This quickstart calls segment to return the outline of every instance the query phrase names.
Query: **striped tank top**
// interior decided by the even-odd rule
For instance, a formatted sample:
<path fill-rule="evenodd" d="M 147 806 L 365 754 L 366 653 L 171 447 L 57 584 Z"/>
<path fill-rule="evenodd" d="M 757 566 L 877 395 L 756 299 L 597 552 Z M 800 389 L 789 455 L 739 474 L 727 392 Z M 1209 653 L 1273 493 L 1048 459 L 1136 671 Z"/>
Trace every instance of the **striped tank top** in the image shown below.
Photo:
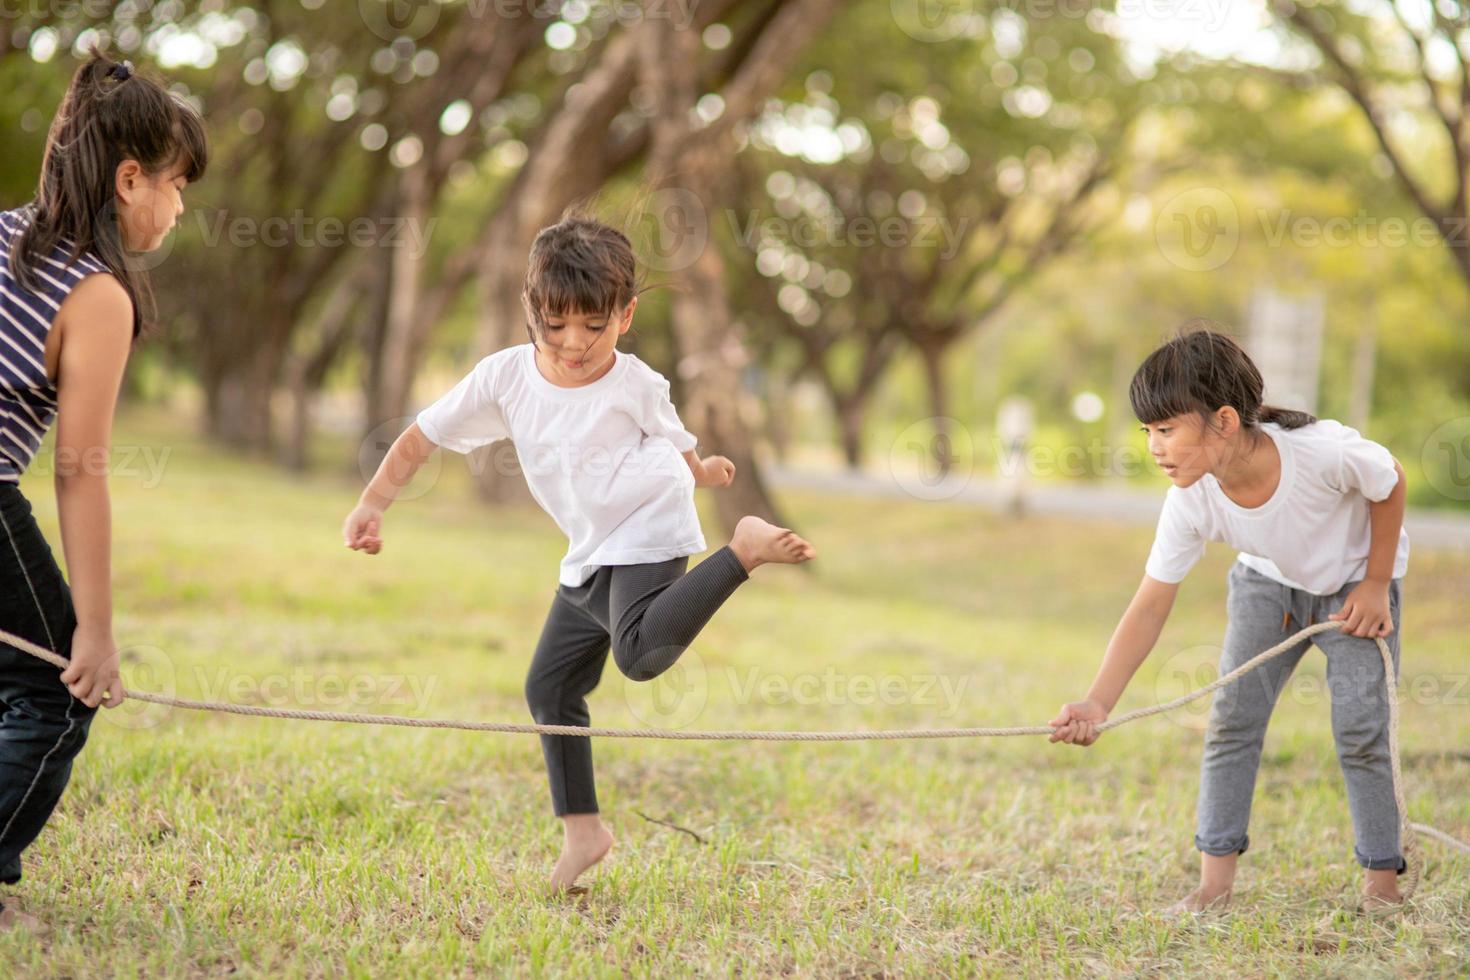
<path fill-rule="evenodd" d="M 0 482 L 16 483 L 33 458 L 57 411 L 57 388 L 47 376 L 44 364 L 45 342 L 61 304 L 85 276 L 109 271 L 94 255 L 85 254 L 69 262 L 69 246 L 62 244 L 42 258 L 34 272 L 38 291 L 25 290 L 17 281 L 11 266 L 12 245 L 30 221 L 29 208 L 0 212 Z"/>

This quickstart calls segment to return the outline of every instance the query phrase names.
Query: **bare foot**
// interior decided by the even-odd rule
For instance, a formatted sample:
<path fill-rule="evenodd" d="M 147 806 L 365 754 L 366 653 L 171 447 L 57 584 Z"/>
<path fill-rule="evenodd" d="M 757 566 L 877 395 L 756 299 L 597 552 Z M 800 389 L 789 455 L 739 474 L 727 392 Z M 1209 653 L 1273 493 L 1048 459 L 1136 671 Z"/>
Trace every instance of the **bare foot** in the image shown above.
<path fill-rule="evenodd" d="M 738 522 L 729 546 L 748 573 L 764 563 L 781 563 L 796 564 L 815 558 L 816 552 L 812 545 L 789 529 L 778 527 L 756 516 L 747 515 Z"/>
<path fill-rule="evenodd" d="M 568 894 L 577 894 L 586 890 L 574 886 L 578 877 L 603 859 L 614 843 L 613 835 L 595 814 L 585 815 L 570 815 L 564 818 L 566 822 L 566 837 L 563 850 L 551 874 L 550 881 L 553 891 Z"/>
<path fill-rule="evenodd" d="M 0 932 L 25 932 L 39 936 L 44 935 L 49 932 L 49 927 L 36 918 L 21 911 L 16 905 L 14 899 L 6 898 L 4 909 L 0 911 Z"/>
<path fill-rule="evenodd" d="M 1388 890 L 1382 890 L 1370 886 L 1364 890 L 1359 900 L 1358 907 L 1359 912 L 1368 915 L 1390 914 L 1400 910 L 1404 903 L 1404 898 L 1395 885 Z"/>
<path fill-rule="evenodd" d="M 1219 913 L 1228 908 L 1232 899 L 1233 890 L 1215 891 L 1207 891 L 1202 887 L 1195 889 L 1184 898 L 1170 906 L 1166 911 L 1170 916 L 1180 916 L 1187 915 L 1196 916 Z"/>

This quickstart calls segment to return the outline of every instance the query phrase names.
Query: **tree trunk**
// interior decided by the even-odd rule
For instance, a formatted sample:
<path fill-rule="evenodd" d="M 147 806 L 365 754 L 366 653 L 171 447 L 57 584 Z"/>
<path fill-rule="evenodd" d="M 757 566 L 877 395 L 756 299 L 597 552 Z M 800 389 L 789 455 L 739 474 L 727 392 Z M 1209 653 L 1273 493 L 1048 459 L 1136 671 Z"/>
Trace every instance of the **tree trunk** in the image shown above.
<path fill-rule="evenodd" d="M 865 455 L 864 436 L 869 397 L 867 392 L 855 392 L 846 398 L 834 398 L 834 406 L 839 427 L 839 434 L 844 460 L 849 468 L 855 471 L 862 469 Z"/>
<path fill-rule="evenodd" d="M 745 394 L 739 376 L 744 363 L 742 339 L 731 314 L 723 260 L 710 235 L 718 209 L 719 190 L 732 174 L 735 125 L 753 118 L 793 66 L 799 54 L 836 12 L 837 0 L 798 0 L 782 5 L 760 32 L 739 70 L 724 89 L 725 110 L 716 121 L 695 129 L 691 112 L 700 94 L 695 71 L 700 38 L 696 32 L 676 30 L 671 22 L 651 19 L 640 26 L 640 79 L 655 101 L 648 178 L 650 186 L 660 188 L 652 217 L 658 230 L 679 229 L 680 237 L 671 253 L 659 252 L 662 269 L 677 281 L 671 304 L 671 322 L 682 355 L 678 372 L 688 396 L 680 414 L 701 440 L 701 452 L 725 455 L 736 465 L 736 481 L 716 495 L 717 511 L 728 532 L 743 515 L 754 514 L 779 524 L 781 519 L 760 473 L 753 436 L 740 410 Z"/>
<path fill-rule="evenodd" d="M 736 465 L 736 481 L 716 494 L 717 511 L 727 532 L 732 532 L 740 517 L 752 514 L 779 524 L 781 520 L 759 470 L 754 441 L 741 411 L 742 404 L 749 396 L 741 384 L 740 372 L 744 365 L 744 352 L 730 318 L 723 263 L 717 248 L 708 244 L 690 268 L 681 275 L 681 288 L 672 294 L 671 313 L 675 334 L 682 354 L 679 370 L 687 396 L 680 413 L 687 426 L 701 437 L 701 453 L 725 455 Z"/>
<path fill-rule="evenodd" d="M 282 448 L 281 461 L 288 469 L 300 472 L 308 468 L 315 403 L 336 358 L 354 332 L 354 327 L 364 294 L 368 293 L 377 273 L 369 255 L 357 261 L 357 267 L 341 278 L 327 298 L 317 319 L 315 345 L 309 353 L 295 356 L 287 367 L 287 386 L 291 401 L 287 440 Z"/>
<path fill-rule="evenodd" d="M 931 444 L 931 453 L 941 478 L 948 477 L 952 471 L 955 457 L 953 442 L 952 420 L 950 414 L 948 386 L 944 370 L 945 353 L 949 345 L 937 343 L 922 345 L 919 349 L 924 369 L 933 428 L 933 440 Z"/>
<path fill-rule="evenodd" d="M 372 401 L 374 412 L 367 417 L 367 430 L 378 436 L 377 445 L 387 442 L 407 428 L 412 386 L 435 318 L 426 315 L 423 304 L 425 256 L 406 246 L 389 249 L 387 291 L 382 340 L 375 374 L 376 388 Z M 402 214 L 411 227 L 428 228 L 431 208 L 430 193 L 426 183 L 427 164 L 422 162 L 404 174 L 398 199 Z"/>

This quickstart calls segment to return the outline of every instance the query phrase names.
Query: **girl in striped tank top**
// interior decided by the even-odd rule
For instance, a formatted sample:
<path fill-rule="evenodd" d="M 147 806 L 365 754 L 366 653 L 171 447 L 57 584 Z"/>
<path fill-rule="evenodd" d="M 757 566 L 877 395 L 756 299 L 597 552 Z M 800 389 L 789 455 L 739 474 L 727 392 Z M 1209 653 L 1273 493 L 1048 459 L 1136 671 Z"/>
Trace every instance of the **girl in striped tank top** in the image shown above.
<path fill-rule="evenodd" d="M 21 852 L 36 838 L 59 800 L 98 704 L 115 706 L 123 700 L 111 616 L 110 508 L 106 476 L 113 413 L 128 352 L 153 308 L 146 274 L 130 256 L 158 249 L 182 210 L 181 189 L 204 173 L 207 155 L 203 126 L 195 111 L 151 80 L 94 52 L 76 73 L 50 129 L 35 200 L 21 209 L 0 213 L 0 628 L 71 658 L 65 672 L 0 642 L 0 883 L 13 884 L 21 878 Z M 18 485 L 53 420 L 56 424 L 55 486 L 68 586 Z M 8 899 L 0 907 L 0 929 L 38 927 Z"/>

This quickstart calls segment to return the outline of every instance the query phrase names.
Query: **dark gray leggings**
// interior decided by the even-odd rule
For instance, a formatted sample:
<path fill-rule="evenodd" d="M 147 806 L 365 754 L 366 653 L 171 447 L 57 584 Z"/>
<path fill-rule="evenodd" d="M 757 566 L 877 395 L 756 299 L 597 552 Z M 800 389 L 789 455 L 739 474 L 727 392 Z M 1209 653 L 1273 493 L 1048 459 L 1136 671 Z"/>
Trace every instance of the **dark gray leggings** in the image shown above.
<path fill-rule="evenodd" d="M 536 723 L 586 726 L 591 723 L 586 696 L 598 685 L 610 646 L 618 668 L 633 681 L 650 681 L 672 666 L 723 603 L 750 576 L 728 546 L 715 552 L 686 574 L 687 556 L 657 563 L 600 567 L 581 587 L 559 586 L 534 655 L 525 685 L 526 697 Z M 598 813 L 590 737 L 541 736 L 555 815 Z"/>

